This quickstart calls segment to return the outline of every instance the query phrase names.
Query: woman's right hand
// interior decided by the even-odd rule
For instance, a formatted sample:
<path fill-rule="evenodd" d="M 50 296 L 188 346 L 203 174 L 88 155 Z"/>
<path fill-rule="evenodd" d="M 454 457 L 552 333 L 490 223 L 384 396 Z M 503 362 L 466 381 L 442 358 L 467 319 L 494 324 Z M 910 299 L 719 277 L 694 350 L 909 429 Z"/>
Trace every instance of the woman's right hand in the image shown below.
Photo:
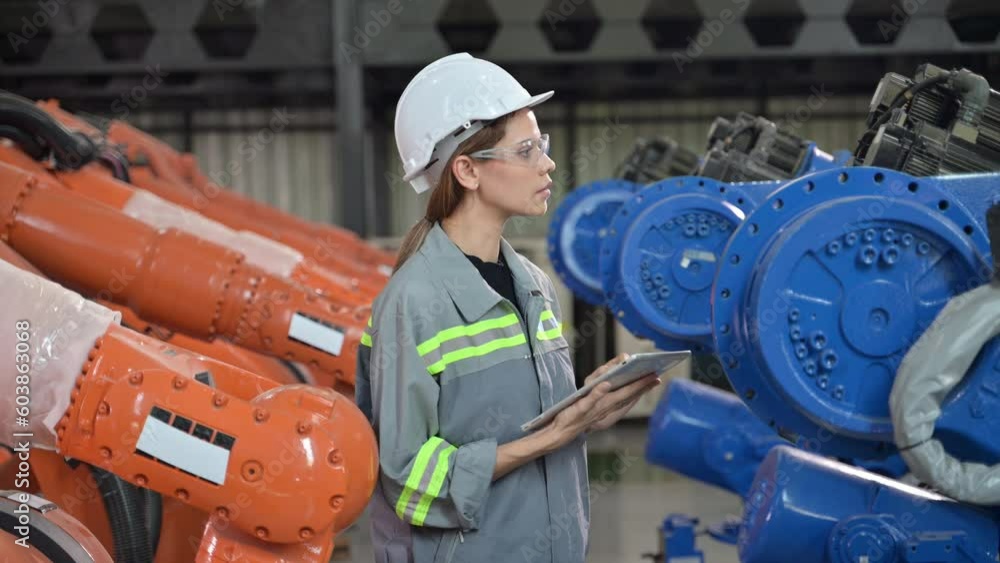
<path fill-rule="evenodd" d="M 643 394 L 660 382 L 654 372 L 611 393 L 611 383 L 604 382 L 596 386 L 585 396 L 558 414 L 545 429 L 556 434 L 559 444 L 566 444 L 607 416 L 629 404 L 633 404 Z M 600 367 L 586 378 L 584 382 L 589 382 L 593 379 L 599 377 L 608 370 L 619 364 L 627 358 L 628 354 L 620 354 Z"/>

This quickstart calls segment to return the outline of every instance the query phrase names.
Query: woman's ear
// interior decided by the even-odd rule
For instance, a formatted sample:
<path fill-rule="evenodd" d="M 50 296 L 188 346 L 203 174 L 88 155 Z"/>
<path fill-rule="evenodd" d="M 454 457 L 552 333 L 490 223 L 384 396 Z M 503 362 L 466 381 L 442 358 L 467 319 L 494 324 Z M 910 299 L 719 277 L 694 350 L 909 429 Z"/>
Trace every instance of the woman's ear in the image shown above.
<path fill-rule="evenodd" d="M 451 170 L 458 181 L 465 189 L 478 190 L 480 182 L 479 170 L 474 161 L 469 157 L 465 155 L 461 155 L 454 159 L 451 166 Z"/>

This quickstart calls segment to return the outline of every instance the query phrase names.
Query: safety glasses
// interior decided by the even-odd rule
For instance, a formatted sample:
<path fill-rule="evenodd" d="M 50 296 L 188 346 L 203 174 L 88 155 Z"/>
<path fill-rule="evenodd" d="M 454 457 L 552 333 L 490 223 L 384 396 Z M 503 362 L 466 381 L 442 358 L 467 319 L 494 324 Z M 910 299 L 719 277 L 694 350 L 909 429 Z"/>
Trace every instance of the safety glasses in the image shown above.
<path fill-rule="evenodd" d="M 505 160 L 520 165 L 532 167 L 536 165 L 543 154 L 548 155 L 550 147 L 549 134 L 543 134 L 538 138 L 525 140 L 512 147 L 495 147 L 474 152 L 467 155 L 473 158 L 484 159 L 494 159 Z"/>

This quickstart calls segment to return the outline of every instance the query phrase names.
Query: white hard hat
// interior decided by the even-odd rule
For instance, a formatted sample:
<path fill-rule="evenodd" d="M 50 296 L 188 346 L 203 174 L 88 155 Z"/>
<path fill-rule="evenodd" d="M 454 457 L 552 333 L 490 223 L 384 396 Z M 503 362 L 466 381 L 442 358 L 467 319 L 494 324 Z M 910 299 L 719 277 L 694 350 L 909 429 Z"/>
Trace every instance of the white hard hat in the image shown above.
<path fill-rule="evenodd" d="M 484 127 L 486 123 L 507 114 L 536 105 L 550 98 L 554 91 L 532 96 L 506 71 L 494 63 L 473 57 L 466 52 L 447 56 L 430 63 L 411 80 L 398 101 L 394 125 L 396 144 L 403 164 L 405 181 L 409 181 L 418 194 L 424 192 L 436 184 L 446 164 L 460 144 Z"/>

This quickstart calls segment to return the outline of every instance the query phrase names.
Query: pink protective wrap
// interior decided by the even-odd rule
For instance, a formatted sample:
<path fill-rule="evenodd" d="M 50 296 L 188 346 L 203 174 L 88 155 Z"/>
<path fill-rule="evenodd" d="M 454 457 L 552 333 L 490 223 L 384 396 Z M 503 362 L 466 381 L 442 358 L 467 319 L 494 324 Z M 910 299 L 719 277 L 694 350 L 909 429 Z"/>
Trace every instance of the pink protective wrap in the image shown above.
<path fill-rule="evenodd" d="M 57 442 L 56 427 L 70 403 L 70 397 L 81 369 L 96 339 L 105 333 L 111 323 L 119 324 L 120 314 L 88 300 L 52 282 L 0 261 L 0 287 L 4 287 L 4 305 L 0 320 L 0 372 L 5 375 L 0 379 L 0 440 L 8 444 L 14 433 L 30 433 L 31 446 L 54 450 Z M 27 370 L 27 394 L 21 384 Z M 22 418 L 27 420 L 27 427 L 18 423 Z"/>

